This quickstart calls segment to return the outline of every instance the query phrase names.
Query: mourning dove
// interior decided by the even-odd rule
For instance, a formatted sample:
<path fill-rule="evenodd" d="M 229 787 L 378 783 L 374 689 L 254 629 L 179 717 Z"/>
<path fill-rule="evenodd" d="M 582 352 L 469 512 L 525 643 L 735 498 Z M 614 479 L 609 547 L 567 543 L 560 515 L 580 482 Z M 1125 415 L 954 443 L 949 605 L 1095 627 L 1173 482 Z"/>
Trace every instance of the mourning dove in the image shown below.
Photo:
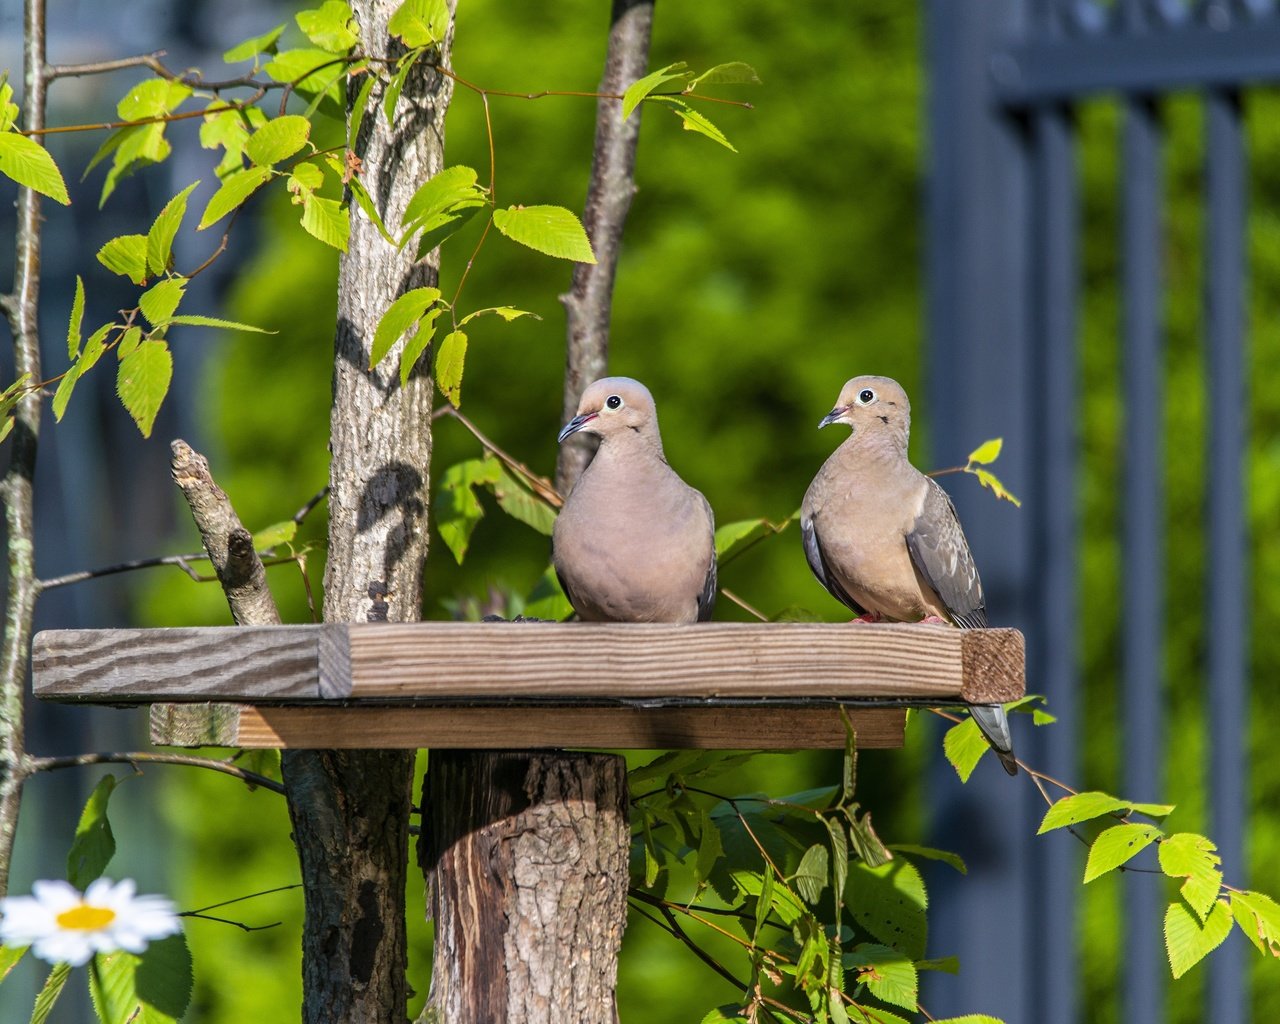
<path fill-rule="evenodd" d="M 582 430 L 601 439 L 598 452 L 574 486 L 556 520 L 553 533 L 553 563 L 565 593 L 581 619 L 589 621 L 685 623 L 710 620 L 716 592 L 713 513 L 704 496 L 681 479 L 665 460 L 652 396 L 644 385 L 628 377 L 610 377 L 597 380 L 584 391 L 576 414 L 559 434 L 559 442 Z"/>
<path fill-rule="evenodd" d="M 845 383 L 836 405 L 818 427 L 844 422 L 853 433 L 827 460 L 810 485 L 801 508 L 801 530 L 807 560 L 816 577 L 830 593 L 860 615 L 859 621 L 942 622 L 969 629 L 987 626 L 984 594 L 974 561 L 952 503 L 943 488 L 909 464 L 907 453 L 911 411 L 906 393 L 894 379 L 876 376 L 859 376 Z M 1000 705 L 974 705 L 970 712 L 1010 775 L 1017 773 L 1007 716 Z"/>

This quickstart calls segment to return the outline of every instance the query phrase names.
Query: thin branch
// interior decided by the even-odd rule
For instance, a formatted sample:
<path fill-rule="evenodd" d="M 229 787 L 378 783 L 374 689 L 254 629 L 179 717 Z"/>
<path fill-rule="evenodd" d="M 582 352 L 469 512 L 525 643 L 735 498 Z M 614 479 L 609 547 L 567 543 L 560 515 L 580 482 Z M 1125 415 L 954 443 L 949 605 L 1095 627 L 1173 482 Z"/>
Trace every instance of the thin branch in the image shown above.
<path fill-rule="evenodd" d="M 472 433 L 484 448 L 504 463 L 507 467 L 520 476 L 541 499 L 554 508 L 560 508 L 563 504 L 563 499 L 549 480 L 536 474 L 525 465 L 503 450 L 479 430 L 470 419 L 452 406 L 445 406 L 436 411 L 436 415 L 448 415 L 460 422 L 466 429 Z"/>
<path fill-rule="evenodd" d="M 184 276 L 189 280 L 200 274 L 215 262 L 227 249 L 231 231 L 241 211 L 245 208 L 243 204 L 235 208 L 228 222 L 218 244 L 208 258 Z"/>
<path fill-rule="evenodd" d="M 158 50 L 151 53 L 112 60 L 61 65 L 46 65 L 45 76 L 50 81 L 62 78 L 102 74 L 135 67 L 147 67 L 159 74 L 164 70 L 159 58 L 166 54 L 166 50 Z"/>
<path fill-rule="evenodd" d="M 80 124 L 21 130 L 17 133 L 30 137 L 39 137 L 57 134 L 117 129 L 143 126 L 151 124 L 177 122 L 231 110 L 243 110 L 254 105 L 265 93 L 270 85 L 261 85 L 258 94 L 243 101 L 230 101 L 221 106 L 210 107 L 206 109 L 160 115 L 131 120 Z"/>
<path fill-rule="evenodd" d="M 196 582 L 205 582 L 210 578 L 199 575 L 189 563 L 193 561 L 208 561 L 208 555 L 204 552 L 191 553 L 132 560 L 95 569 L 78 571 L 61 576 L 37 581 L 37 587 L 41 592 L 95 578 L 103 577 L 120 573 L 165 565 L 176 565 Z"/>
<path fill-rule="evenodd" d="M 182 912 L 177 916 L 192 916 L 253 899 L 263 896 L 301 888 L 303 883 L 295 883 L 289 885 L 279 886 L 212 904 L 190 911 Z"/>
<path fill-rule="evenodd" d="M 768 622 L 768 617 L 728 588 L 720 587 L 719 592 L 731 601 L 761 621 Z"/>
<path fill-rule="evenodd" d="M 253 932 L 267 930 L 280 926 L 282 922 L 278 921 L 266 925 L 252 926 L 241 922 L 195 912 L 181 912 L 175 916 L 226 924 L 239 928 L 245 932 Z"/>
<path fill-rule="evenodd" d="M 48 757 L 28 757 L 28 764 L 32 772 L 47 771 L 101 764 L 128 764 L 136 767 L 140 764 L 161 764 L 196 767 L 229 775 L 249 784 L 283 795 L 284 789 L 282 784 L 266 776 L 242 768 L 228 761 L 185 755 L 148 752 L 110 752 Z"/>
<path fill-rule="evenodd" d="M 748 986 L 734 975 L 704 950 L 685 933 L 668 908 L 659 904 L 654 904 L 651 899 L 642 899 L 644 895 L 633 890 L 631 896 L 633 901 L 646 902 L 656 905 L 665 920 L 665 924 L 639 907 L 634 908 L 645 917 L 678 939 L 705 964 L 720 976 L 742 991 L 746 991 Z"/>
<path fill-rule="evenodd" d="M 329 494 L 329 485 L 326 484 L 302 506 L 297 510 L 291 518 L 293 522 L 300 525 L 307 517 Z"/>
<path fill-rule="evenodd" d="M 490 160 L 489 205 L 496 210 L 496 156 L 490 108 L 487 93 L 480 91 L 484 112 Z M 481 235 L 468 260 L 461 275 L 451 301 L 450 315 L 457 330 L 456 311 L 460 295 L 474 263 L 480 252 L 493 224 L 492 215 L 486 223 Z"/>

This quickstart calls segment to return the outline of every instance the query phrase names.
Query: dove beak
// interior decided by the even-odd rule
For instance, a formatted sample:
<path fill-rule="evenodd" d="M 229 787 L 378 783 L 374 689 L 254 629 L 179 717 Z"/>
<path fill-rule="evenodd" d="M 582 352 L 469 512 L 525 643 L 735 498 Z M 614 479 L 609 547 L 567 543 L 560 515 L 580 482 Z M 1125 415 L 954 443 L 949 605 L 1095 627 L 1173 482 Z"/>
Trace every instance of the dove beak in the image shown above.
<path fill-rule="evenodd" d="M 848 407 L 837 407 L 830 411 L 819 423 L 818 428 L 820 429 L 833 424 L 841 422 L 843 417 L 848 411 Z"/>
<path fill-rule="evenodd" d="M 558 442 L 563 443 L 565 439 L 581 430 L 590 422 L 599 417 L 597 413 L 593 412 L 576 416 L 567 423 L 558 435 Z"/>

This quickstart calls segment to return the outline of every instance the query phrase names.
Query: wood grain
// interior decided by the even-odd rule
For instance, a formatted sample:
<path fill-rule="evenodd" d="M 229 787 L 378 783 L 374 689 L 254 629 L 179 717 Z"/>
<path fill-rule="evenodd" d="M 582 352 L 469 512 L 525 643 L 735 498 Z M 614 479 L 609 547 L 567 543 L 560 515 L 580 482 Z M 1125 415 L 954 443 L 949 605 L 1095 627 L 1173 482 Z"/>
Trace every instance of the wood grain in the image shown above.
<path fill-rule="evenodd" d="M 166 721 L 152 720 L 152 742 L 161 745 L 219 745 L 256 748 L 438 748 L 511 749 L 568 748 L 649 749 L 819 749 L 844 747 L 845 733 L 838 708 L 582 708 L 516 707 L 418 708 L 392 707 L 243 707 L 220 710 L 218 733 L 185 734 Z M 849 708 L 861 749 L 902 746 L 906 711 L 894 708 Z M 238 710 L 238 717 L 227 716 L 226 710 Z"/>

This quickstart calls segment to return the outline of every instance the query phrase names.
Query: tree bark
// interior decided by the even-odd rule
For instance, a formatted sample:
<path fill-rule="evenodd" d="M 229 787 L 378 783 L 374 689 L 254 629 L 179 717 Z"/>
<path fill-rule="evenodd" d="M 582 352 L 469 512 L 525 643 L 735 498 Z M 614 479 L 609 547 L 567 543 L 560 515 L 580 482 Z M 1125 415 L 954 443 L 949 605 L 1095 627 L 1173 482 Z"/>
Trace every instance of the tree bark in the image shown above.
<path fill-rule="evenodd" d="M 613 755 L 499 752 L 435 751 L 429 767 L 420 860 L 432 883 L 431 905 L 436 924 L 436 953 L 429 1004 L 419 1020 L 452 1024 L 613 1024 L 617 958 L 626 917 L 629 845 L 626 769 L 623 760 Z"/>
<path fill-rule="evenodd" d="M 642 105 L 625 122 L 621 118 L 621 101 L 601 98 L 598 103 L 593 162 L 583 221 L 597 258 L 597 264 L 575 264 L 571 291 L 561 298 L 567 313 L 567 339 L 562 422 L 570 420 L 587 385 L 607 373 L 611 301 L 623 228 L 635 192 L 634 169 Z M 610 33 L 600 93 L 618 95 L 646 73 L 655 0 L 613 0 Z M 595 440 L 580 432 L 559 446 L 555 487 L 565 496 L 595 453 Z"/>
<path fill-rule="evenodd" d="M 397 253 L 352 203 L 348 249 L 340 264 L 331 428 L 330 518 L 323 618 L 327 621 L 412 621 L 420 618 L 422 575 L 426 555 L 431 396 L 431 376 L 422 368 L 401 388 L 395 352 L 375 370 L 368 369 L 375 324 L 396 297 L 411 288 L 436 284 L 437 260 L 414 263 L 414 244 Z M 285 751 L 282 766 L 306 893 L 303 945 L 303 1020 L 309 1024 L 368 1024 L 406 1020 L 405 883 L 413 754 L 399 751 Z M 390 230 L 397 231 L 412 191 L 443 167 L 444 116 L 452 94 L 451 82 L 423 60 L 408 78 L 392 125 L 380 114 L 381 98 L 376 87 L 356 145 L 363 164 L 361 177 Z M 400 0 L 355 0 L 352 4 L 367 51 L 382 54 L 392 47 L 385 26 Z M 437 62 L 447 66 L 452 36 L 452 23 Z"/>

